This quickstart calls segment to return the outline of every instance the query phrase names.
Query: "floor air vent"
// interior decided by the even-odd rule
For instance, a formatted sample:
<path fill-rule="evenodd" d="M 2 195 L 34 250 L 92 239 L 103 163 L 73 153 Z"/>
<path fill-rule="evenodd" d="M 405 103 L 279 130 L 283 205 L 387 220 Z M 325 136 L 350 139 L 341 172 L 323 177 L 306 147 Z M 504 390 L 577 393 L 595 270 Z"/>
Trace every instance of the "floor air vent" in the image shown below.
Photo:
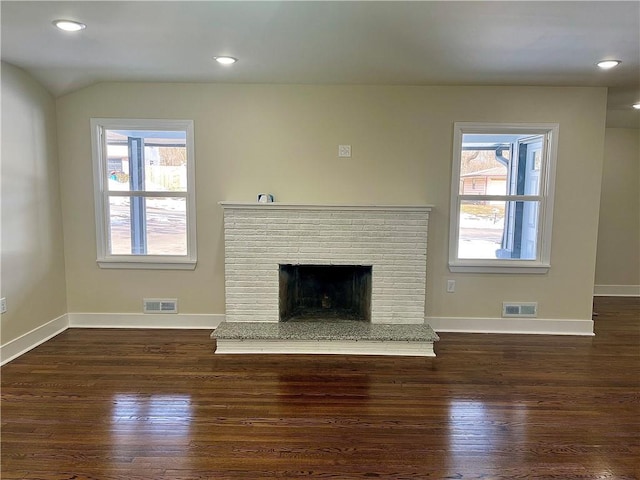
<path fill-rule="evenodd" d="M 537 302 L 521 303 L 510 303 L 504 302 L 503 304 L 502 317 L 537 317 Z"/>
<path fill-rule="evenodd" d="M 177 313 L 177 299 L 143 299 L 143 309 L 144 313 Z"/>

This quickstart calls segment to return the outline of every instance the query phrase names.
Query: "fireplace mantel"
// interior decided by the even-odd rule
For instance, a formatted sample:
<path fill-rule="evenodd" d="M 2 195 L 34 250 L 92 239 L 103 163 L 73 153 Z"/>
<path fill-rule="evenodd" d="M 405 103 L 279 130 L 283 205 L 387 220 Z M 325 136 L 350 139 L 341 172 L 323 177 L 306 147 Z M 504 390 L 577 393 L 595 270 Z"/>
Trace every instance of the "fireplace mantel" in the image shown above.
<path fill-rule="evenodd" d="M 370 211 L 393 212 L 429 212 L 434 207 L 431 205 L 386 205 L 364 204 L 302 204 L 275 202 L 268 203 L 246 202 L 222 201 L 218 203 L 225 209 L 252 209 L 256 208 L 270 210 L 313 210 L 344 211 Z"/>

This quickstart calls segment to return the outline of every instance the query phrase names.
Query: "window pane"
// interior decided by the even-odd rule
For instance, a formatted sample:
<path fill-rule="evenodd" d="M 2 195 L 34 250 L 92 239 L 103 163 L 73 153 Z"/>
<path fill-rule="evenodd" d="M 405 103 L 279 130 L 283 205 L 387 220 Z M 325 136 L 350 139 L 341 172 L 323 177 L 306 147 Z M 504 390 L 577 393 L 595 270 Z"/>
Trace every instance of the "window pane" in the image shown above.
<path fill-rule="evenodd" d="M 518 144 L 519 160 L 517 172 L 517 180 L 516 193 L 526 195 L 539 195 L 540 191 L 540 178 L 542 163 L 543 136 L 535 136 L 523 140 Z"/>
<path fill-rule="evenodd" d="M 160 197 L 110 197 L 109 201 L 110 211 L 110 254 L 117 255 L 187 255 L 187 241 L 186 198 Z"/>
<path fill-rule="evenodd" d="M 460 175 L 459 194 L 464 195 L 539 195 L 540 189 L 540 178 L 544 140 L 544 135 L 518 134 L 463 134 L 460 164 Z"/>
<path fill-rule="evenodd" d="M 158 197 L 146 198 L 147 254 L 152 255 L 187 255 L 187 231 L 186 198 Z"/>
<path fill-rule="evenodd" d="M 115 255 L 131 255 L 131 203 L 129 197 L 109 197 L 109 240 L 110 254 Z"/>
<path fill-rule="evenodd" d="M 463 144 L 460 174 L 460 188 L 459 193 L 463 195 L 507 195 L 507 181 L 510 150 L 487 144 L 486 149 Z"/>
<path fill-rule="evenodd" d="M 461 201 L 459 218 L 458 258 L 465 259 L 501 259 L 536 260 L 538 231 L 539 201 L 485 202 Z"/>
<path fill-rule="evenodd" d="M 105 130 L 107 146 L 107 176 L 110 191 L 118 190 L 145 191 L 187 191 L 187 164 L 186 131 L 138 130 L 112 130 Z"/>

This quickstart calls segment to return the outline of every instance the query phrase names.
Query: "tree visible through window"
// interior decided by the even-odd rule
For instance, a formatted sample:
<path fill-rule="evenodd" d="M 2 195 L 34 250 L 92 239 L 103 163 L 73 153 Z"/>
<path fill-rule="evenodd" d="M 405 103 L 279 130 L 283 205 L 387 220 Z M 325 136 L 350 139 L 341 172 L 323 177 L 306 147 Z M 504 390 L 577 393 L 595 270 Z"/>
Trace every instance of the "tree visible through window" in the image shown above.
<path fill-rule="evenodd" d="M 92 119 L 94 145 L 96 197 L 96 211 L 98 219 L 98 260 L 104 262 L 123 262 L 130 267 L 132 262 L 140 263 L 144 266 L 166 263 L 195 263 L 195 244 L 193 179 L 193 155 L 192 122 L 186 121 Z"/>
<path fill-rule="evenodd" d="M 452 210 L 450 256 L 450 268 L 465 270 L 469 268 L 479 270 L 488 267 L 497 271 L 507 271 L 512 267 L 525 268 L 530 267 L 549 268 L 553 173 L 557 125 L 505 125 L 463 124 L 457 123 L 455 127 L 454 179 L 452 185 Z"/>

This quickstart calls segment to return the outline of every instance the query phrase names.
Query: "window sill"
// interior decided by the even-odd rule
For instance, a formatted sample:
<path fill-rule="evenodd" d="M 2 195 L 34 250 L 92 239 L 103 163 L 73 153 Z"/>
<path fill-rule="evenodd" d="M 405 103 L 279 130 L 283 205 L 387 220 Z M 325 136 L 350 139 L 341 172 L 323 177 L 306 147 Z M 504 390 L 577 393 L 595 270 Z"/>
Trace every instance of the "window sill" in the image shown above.
<path fill-rule="evenodd" d="M 508 265 L 502 264 L 498 265 L 476 264 L 455 264 L 449 263 L 449 270 L 454 273 L 478 273 L 501 274 L 547 274 L 551 265 L 538 263 L 528 265 L 520 263 L 516 265 Z"/>
<path fill-rule="evenodd" d="M 195 270 L 197 262 L 189 260 L 176 262 L 166 261 L 136 261 L 104 260 L 98 260 L 97 263 L 100 268 L 107 269 L 137 269 L 160 270 Z"/>

